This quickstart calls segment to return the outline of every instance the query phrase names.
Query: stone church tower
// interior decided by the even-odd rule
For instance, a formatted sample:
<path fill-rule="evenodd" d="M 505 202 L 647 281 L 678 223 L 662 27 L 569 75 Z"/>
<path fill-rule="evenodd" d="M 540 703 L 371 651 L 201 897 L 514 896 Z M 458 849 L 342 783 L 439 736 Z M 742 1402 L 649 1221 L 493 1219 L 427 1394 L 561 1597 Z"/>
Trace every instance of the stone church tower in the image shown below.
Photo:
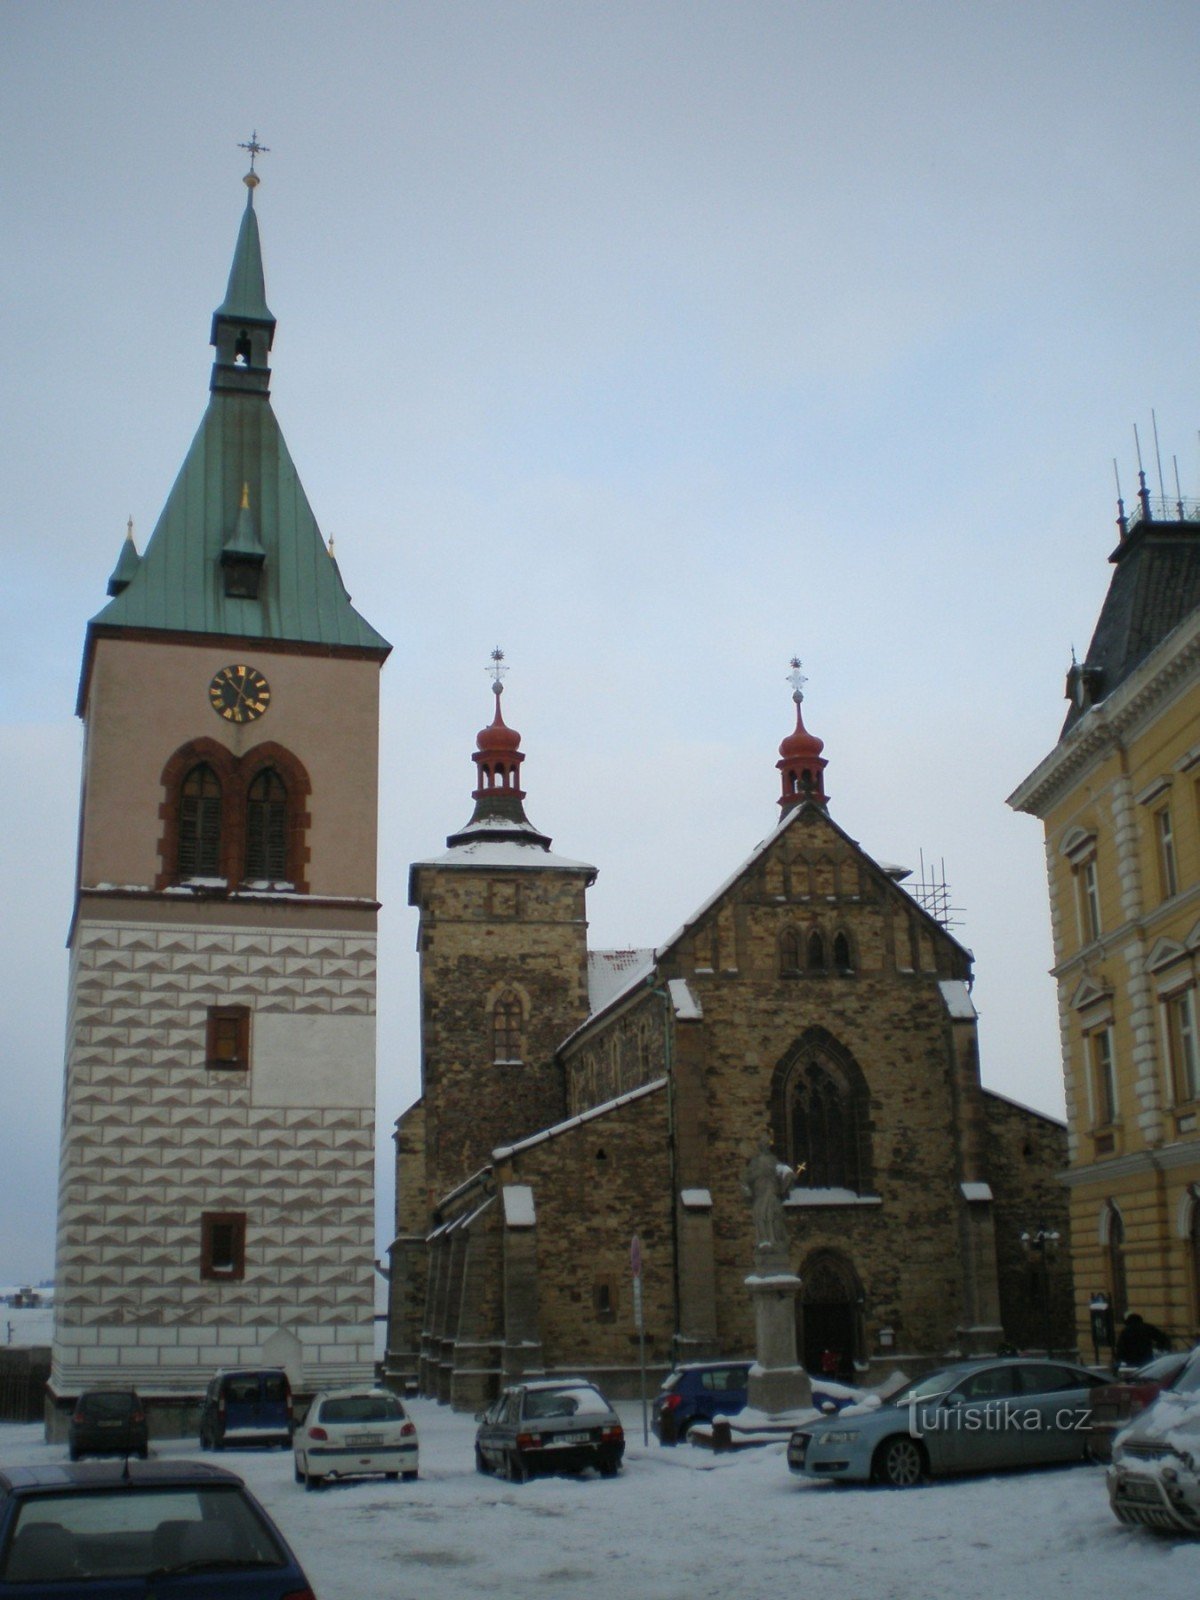
<path fill-rule="evenodd" d="M 270 405 L 268 359 L 276 324 L 265 297 L 252 167 L 228 288 L 212 320 L 213 364 L 208 407 L 143 555 L 128 538 L 109 584 L 110 603 L 88 624 L 77 709 L 85 729 L 76 908 L 69 938 L 71 966 L 58 1225 L 51 1425 L 84 1385 L 133 1383 L 164 1410 L 160 1431 L 189 1427 L 189 1409 L 218 1365 L 284 1364 L 297 1391 L 370 1377 L 373 1357 L 373 1195 L 378 675 L 390 646 L 354 609 L 310 508 Z"/>

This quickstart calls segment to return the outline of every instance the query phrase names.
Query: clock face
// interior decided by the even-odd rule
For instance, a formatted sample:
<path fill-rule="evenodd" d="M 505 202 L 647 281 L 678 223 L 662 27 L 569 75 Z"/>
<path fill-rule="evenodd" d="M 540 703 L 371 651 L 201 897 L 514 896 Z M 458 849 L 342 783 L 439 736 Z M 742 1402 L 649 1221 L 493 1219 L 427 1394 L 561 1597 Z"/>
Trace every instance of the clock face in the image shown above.
<path fill-rule="evenodd" d="M 216 713 L 227 721 L 240 724 L 253 721 L 265 713 L 270 703 L 271 691 L 265 676 L 246 664 L 233 664 L 223 668 L 212 678 L 209 688 L 210 701 Z"/>

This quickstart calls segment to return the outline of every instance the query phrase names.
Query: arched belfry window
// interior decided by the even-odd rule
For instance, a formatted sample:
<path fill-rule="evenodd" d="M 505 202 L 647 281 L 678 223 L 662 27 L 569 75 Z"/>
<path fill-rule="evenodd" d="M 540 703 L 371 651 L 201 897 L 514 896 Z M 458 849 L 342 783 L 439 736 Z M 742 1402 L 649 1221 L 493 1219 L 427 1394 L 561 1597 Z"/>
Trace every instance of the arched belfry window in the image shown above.
<path fill-rule="evenodd" d="M 507 990 L 494 1001 L 491 1018 L 492 1040 L 492 1058 L 494 1062 L 516 1063 L 522 1061 L 522 1030 L 524 1017 L 521 999 L 512 990 Z"/>
<path fill-rule="evenodd" d="M 214 877 L 220 875 L 221 855 L 222 793 L 220 784 L 211 767 L 202 763 L 190 769 L 183 781 L 180 791 L 178 837 L 178 873 L 181 878 Z"/>
<path fill-rule="evenodd" d="M 864 1076 L 848 1052 L 822 1028 L 811 1028 L 777 1066 L 772 1087 L 774 1125 L 778 1150 L 785 1152 L 788 1163 L 799 1170 L 796 1181 L 801 1187 L 846 1189 L 860 1194 L 871 1190 L 869 1097 Z"/>
<path fill-rule="evenodd" d="M 247 880 L 280 882 L 287 879 L 287 790 L 280 775 L 271 767 L 257 774 L 247 790 L 246 817 L 245 862 L 244 876 Z"/>

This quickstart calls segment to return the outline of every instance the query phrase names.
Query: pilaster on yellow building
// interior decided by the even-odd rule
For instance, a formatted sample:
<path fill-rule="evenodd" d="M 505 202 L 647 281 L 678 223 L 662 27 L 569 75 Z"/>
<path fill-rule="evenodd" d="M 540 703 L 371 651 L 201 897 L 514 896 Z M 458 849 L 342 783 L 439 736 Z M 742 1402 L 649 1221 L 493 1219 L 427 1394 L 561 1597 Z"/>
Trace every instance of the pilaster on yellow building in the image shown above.
<path fill-rule="evenodd" d="M 1200 1331 L 1200 795 L 1200 505 L 1152 500 L 1143 479 L 1137 512 L 1120 518 L 1111 582 L 1086 659 L 1072 664 L 1066 684 L 1070 708 L 1056 747 L 1009 797 L 1009 804 L 1043 820 L 1069 1135 L 1068 1184 L 1080 1346 L 1092 1348 L 1089 1302 L 1103 1292 L 1117 1321 L 1133 1309 L 1183 1344 Z"/>

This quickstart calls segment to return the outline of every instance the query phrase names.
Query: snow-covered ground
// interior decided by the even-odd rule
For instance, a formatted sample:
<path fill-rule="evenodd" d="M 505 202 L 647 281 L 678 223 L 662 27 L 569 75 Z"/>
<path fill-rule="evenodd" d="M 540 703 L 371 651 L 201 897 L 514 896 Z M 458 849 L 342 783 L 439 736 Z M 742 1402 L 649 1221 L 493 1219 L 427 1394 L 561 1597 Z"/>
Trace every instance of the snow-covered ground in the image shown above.
<path fill-rule="evenodd" d="M 1102 1470 L 1090 1467 L 948 1481 L 900 1492 L 804 1483 L 788 1474 L 782 1444 L 719 1457 L 693 1447 L 643 1447 L 639 1407 L 621 1405 L 630 1442 L 620 1478 L 542 1479 L 518 1486 L 476 1475 L 473 1465 L 474 1422 L 428 1402 L 413 1402 L 421 1443 L 421 1477 L 416 1483 L 362 1482 L 308 1493 L 293 1482 L 290 1452 L 230 1450 L 215 1459 L 240 1473 L 274 1516 L 308 1571 L 320 1600 L 532 1600 L 593 1600 L 598 1590 L 637 1600 L 772 1600 L 791 1595 L 847 1600 L 1119 1600 L 1146 1594 L 1157 1600 L 1194 1600 L 1200 1580 L 1200 1543 L 1121 1527 L 1109 1511 Z M 37 1426 L 0 1425 L 0 1463 L 64 1460 L 66 1447 L 44 1445 Z M 172 1443 L 157 1454 L 199 1454 Z"/>

